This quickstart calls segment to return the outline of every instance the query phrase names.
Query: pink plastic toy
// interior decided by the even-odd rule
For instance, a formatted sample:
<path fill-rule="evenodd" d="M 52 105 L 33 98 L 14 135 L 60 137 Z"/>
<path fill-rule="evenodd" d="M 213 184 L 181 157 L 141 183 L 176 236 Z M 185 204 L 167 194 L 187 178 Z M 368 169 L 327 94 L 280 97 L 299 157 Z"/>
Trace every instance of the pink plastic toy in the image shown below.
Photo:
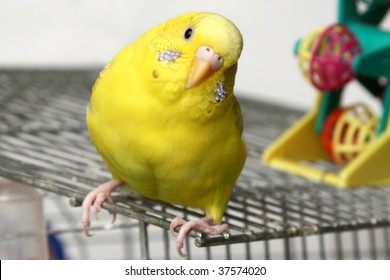
<path fill-rule="evenodd" d="M 351 31 L 343 24 L 334 24 L 324 29 L 317 39 L 313 47 L 312 57 L 310 63 L 310 80 L 315 87 L 321 91 L 328 91 L 337 90 L 341 88 L 355 76 L 352 70 L 352 63 L 355 56 L 361 52 L 361 48 L 357 39 Z"/>

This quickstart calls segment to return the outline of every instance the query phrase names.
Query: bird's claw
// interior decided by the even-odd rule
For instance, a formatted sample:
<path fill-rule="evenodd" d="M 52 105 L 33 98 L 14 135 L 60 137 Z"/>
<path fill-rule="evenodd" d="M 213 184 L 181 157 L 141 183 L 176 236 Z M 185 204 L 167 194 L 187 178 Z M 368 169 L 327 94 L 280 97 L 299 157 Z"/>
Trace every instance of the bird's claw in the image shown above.
<path fill-rule="evenodd" d="M 175 217 L 172 221 L 170 225 L 170 226 L 169 230 L 172 235 L 176 237 L 177 235 L 178 237 L 178 232 L 175 231 L 175 228 L 179 226 L 181 226 L 187 222 L 183 219 L 184 218 L 177 216 L 179 217 Z"/>
<path fill-rule="evenodd" d="M 99 215 L 100 211 L 99 209 L 99 212 L 96 208 L 94 214 L 95 220 L 99 221 L 100 219 Z"/>
<path fill-rule="evenodd" d="M 94 235 L 90 233 L 90 221 L 83 221 L 83 231 L 85 235 L 85 236 L 90 237 Z"/>
<path fill-rule="evenodd" d="M 185 258 L 189 255 L 187 253 L 182 251 L 182 250 L 184 246 L 183 242 L 179 243 L 178 241 L 176 244 L 176 247 L 178 255 L 184 258 Z"/>
<path fill-rule="evenodd" d="M 112 180 L 108 182 L 99 186 L 94 190 L 87 194 L 83 202 L 82 207 L 82 222 L 84 234 L 87 236 L 91 236 L 93 235 L 89 232 L 90 228 L 90 224 L 91 224 L 89 215 L 91 207 L 94 206 L 95 209 L 94 214 L 95 219 L 99 221 L 99 214 L 102 208 L 103 201 L 107 201 L 114 202 L 111 196 L 111 192 L 116 188 L 122 185 L 124 183 L 116 180 Z M 108 212 L 112 215 L 111 225 L 115 222 L 116 218 L 116 213 L 111 211 Z"/>
<path fill-rule="evenodd" d="M 214 219 L 209 216 L 205 217 L 195 221 L 187 221 L 180 217 L 173 219 L 170 225 L 170 230 L 171 234 L 177 236 L 176 247 L 178 254 L 182 257 L 187 257 L 187 253 L 184 253 L 182 250 L 184 246 L 184 240 L 187 235 L 191 230 L 195 230 L 209 234 L 215 235 L 224 233 L 228 232 L 228 224 L 214 225 Z M 178 233 L 173 230 L 180 225 L 181 227 Z"/>

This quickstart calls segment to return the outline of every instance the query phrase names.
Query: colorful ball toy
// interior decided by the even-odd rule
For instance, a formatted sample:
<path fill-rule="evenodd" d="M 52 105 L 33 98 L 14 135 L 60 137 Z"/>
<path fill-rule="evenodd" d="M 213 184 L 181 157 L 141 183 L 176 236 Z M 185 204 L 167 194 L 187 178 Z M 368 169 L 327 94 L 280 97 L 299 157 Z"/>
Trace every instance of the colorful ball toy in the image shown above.
<path fill-rule="evenodd" d="M 361 153 L 364 149 L 375 137 L 377 128 L 378 120 L 368 107 L 362 104 L 358 104 L 345 108 L 339 108 L 329 114 L 326 120 L 321 137 L 323 145 L 334 162 L 341 165 L 345 165 Z"/>
<path fill-rule="evenodd" d="M 300 67 L 305 77 L 310 80 L 313 85 L 322 92 L 334 91 L 342 88 L 347 83 L 354 78 L 355 74 L 352 70 L 352 64 L 354 57 L 362 51 L 359 43 L 356 37 L 347 27 L 342 24 L 333 24 L 326 28 L 318 28 L 309 33 L 302 41 L 299 48 L 298 53 Z"/>
<path fill-rule="evenodd" d="M 313 48 L 319 36 L 323 31 L 326 28 L 322 27 L 313 30 L 300 41 L 299 41 L 297 46 L 295 47 L 299 47 L 297 51 L 298 60 L 300 69 L 306 80 L 310 82 L 310 65 L 312 58 Z"/>

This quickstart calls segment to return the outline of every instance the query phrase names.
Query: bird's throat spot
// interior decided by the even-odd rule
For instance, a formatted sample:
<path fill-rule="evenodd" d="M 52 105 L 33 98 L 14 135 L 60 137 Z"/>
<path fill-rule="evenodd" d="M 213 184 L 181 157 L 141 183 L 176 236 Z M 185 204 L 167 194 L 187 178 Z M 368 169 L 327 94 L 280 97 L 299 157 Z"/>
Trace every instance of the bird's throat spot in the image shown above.
<path fill-rule="evenodd" d="M 154 69 L 152 72 L 152 76 L 154 79 L 158 79 L 159 78 L 159 74 L 158 70 Z"/>
<path fill-rule="evenodd" d="M 219 82 L 217 88 L 216 92 L 216 96 L 215 97 L 217 102 L 219 102 L 223 101 L 226 97 L 227 91 L 225 86 L 223 82 Z"/>

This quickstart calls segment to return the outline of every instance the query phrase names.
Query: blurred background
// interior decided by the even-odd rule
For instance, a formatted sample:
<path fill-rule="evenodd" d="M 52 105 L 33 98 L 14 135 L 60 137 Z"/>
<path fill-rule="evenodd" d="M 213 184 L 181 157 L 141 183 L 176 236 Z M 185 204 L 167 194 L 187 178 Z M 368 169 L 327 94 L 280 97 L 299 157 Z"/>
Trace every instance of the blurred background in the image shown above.
<path fill-rule="evenodd" d="M 315 99 L 314 88 L 305 82 L 298 68 L 297 58 L 293 55 L 293 48 L 296 41 L 314 28 L 330 24 L 336 20 L 337 12 L 337 0 L 323 1 L 299 0 L 294 1 L 250 0 L 201 0 L 193 1 L 171 0 L 160 1 L 150 0 L 115 0 L 111 1 L 93 0 L 36 0 L 32 1 L 14 0 L 0 0 L 0 67 L 26 67 L 30 68 L 41 67 L 67 68 L 102 67 L 123 47 L 132 42 L 148 29 L 179 14 L 191 11 L 212 11 L 226 16 L 238 26 L 244 36 L 245 46 L 239 65 L 236 88 L 237 94 L 300 108 L 309 108 Z M 351 82 L 352 99 L 364 94 L 361 87 Z M 390 19 L 388 16 L 383 23 L 383 28 L 390 29 Z"/>

